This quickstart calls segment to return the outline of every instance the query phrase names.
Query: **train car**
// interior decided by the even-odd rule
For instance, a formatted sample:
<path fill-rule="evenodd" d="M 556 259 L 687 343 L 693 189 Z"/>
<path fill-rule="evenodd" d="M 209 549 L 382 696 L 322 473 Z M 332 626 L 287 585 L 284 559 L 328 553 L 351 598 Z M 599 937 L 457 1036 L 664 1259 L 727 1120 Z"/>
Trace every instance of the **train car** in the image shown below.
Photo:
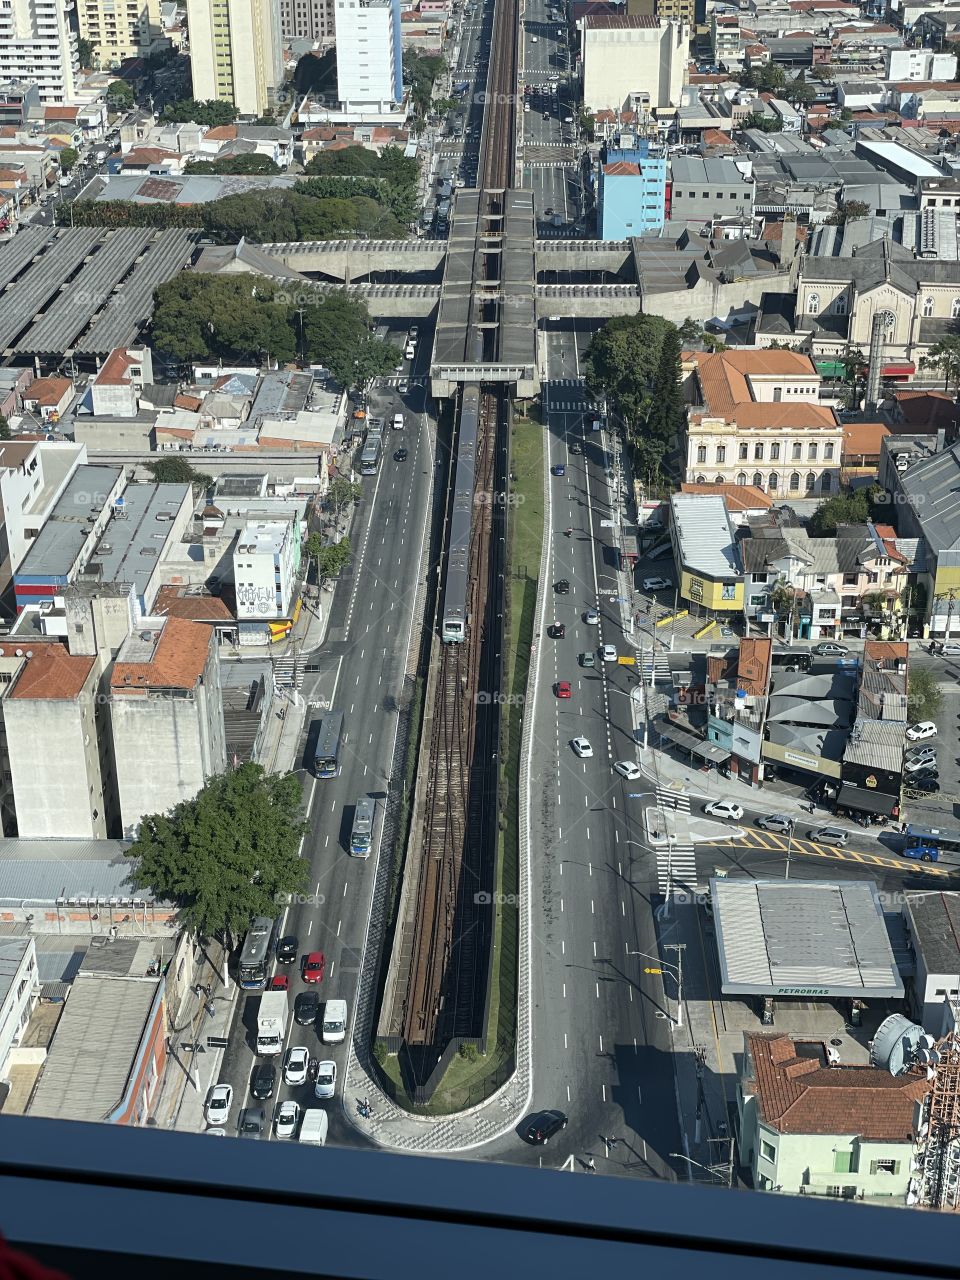
<path fill-rule="evenodd" d="M 463 643 L 468 623 L 467 598 L 469 575 L 469 555 L 474 502 L 476 459 L 479 430 L 480 386 L 467 384 L 462 394 L 455 474 L 455 489 L 451 520 L 444 590 L 441 638 L 446 643 Z"/>

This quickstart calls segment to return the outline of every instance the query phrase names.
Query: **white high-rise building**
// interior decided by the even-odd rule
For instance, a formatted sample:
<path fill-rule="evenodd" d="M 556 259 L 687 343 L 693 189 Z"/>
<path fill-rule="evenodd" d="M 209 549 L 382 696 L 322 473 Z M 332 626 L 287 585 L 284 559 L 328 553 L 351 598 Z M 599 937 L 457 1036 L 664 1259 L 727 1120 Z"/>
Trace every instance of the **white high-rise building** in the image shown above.
<path fill-rule="evenodd" d="M 280 15 L 282 37 L 289 39 L 303 39 L 320 42 L 332 41 L 335 32 L 334 17 L 334 0 L 280 0 Z"/>
<path fill-rule="evenodd" d="M 79 65 L 77 37 L 70 27 L 67 13 L 74 7 L 70 0 L 0 0 L 0 81 L 21 81 L 38 84 L 41 100 L 50 104 L 70 102 L 75 96 Z"/>
<path fill-rule="evenodd" d="M 259 117 L 270 108 L 274 92 L 283 82 L 284 75 L 279 0 L 187 0 L 187 9 L 193 97 L 198 100 L 220 100 L 233 103 L 241 115 Z"/>
<path fill-rule="evenodd" d="M 337 0 L 335 13 L 338 97 L 342 110 L 380 112 L 401 101 L 403 96 L 399 0 Z"/>

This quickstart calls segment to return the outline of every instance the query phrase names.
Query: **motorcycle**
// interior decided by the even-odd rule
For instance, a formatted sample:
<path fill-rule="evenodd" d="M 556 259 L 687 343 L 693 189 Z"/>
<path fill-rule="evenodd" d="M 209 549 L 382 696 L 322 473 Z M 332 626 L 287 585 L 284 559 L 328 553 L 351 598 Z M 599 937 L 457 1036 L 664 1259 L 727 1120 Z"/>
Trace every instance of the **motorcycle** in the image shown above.
<path fill-rule="evenodd" d="M 308 1065 L 308 1080 L 313 1083 L 315 1083 L 318 1077 L 320 1064 L 318 1059 L 311 1058 Z"/>

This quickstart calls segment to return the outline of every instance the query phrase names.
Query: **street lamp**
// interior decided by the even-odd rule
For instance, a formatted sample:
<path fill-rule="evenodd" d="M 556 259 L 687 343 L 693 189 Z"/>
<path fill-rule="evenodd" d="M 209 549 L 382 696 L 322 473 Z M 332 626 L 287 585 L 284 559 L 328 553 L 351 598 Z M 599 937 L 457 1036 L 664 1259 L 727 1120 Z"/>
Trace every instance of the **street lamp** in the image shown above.
<path fill-rule="evenodd" d="M 788 844 L 786 854 L 785 880 L 789 880 L 790 866 L 790 861 L 796 826 L 796 818 L 790 816 L 788 831 Z"/>
<path fill-rule="evenodd" d="M 717 1178 L 726 1185 L 729 1185 L 727 1170 L 724 1170 L 722 1174 L 716 1167 L 707 1166 L 696 1160 L 681 1153 L 671 1152 L 668 1157 L 684 1160 L 689 1164 L 702 1169 L 706 1172 Z"/>
<path fill-rule="evenodd" d="M 664 943 L 663 950 L 671 949 L 677 951 L 678 957 L 678 965 L 673 965 L 659 958 L 640 951 L 628 951 L 627 954 L 638 956 L 655 961 L 660 968 L 667 968 L 674 974 L 678 985 L 677 999 L 678 1011 L 675 1025 L 681 1029 L 683 1024 L 682 985 L 682 954 L 686 947 L 686 943 Z"/>

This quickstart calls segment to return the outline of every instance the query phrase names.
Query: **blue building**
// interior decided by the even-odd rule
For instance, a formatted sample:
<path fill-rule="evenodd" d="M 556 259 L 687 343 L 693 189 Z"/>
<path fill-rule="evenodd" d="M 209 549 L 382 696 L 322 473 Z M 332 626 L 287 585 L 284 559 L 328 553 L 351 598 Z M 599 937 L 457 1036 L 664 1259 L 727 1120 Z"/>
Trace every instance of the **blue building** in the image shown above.
<path fill-rule="evenodd" d="M 637 147 L 628 149 L 608 149 L 606 162 L 601 168 L 597 205 L 600 236 L 603 240 L 620 240 L 662 231 L 665 218 L 666 178 L 666 159 L 661 156 L 650 157 L 646 142 L 642 141 Z"/>

